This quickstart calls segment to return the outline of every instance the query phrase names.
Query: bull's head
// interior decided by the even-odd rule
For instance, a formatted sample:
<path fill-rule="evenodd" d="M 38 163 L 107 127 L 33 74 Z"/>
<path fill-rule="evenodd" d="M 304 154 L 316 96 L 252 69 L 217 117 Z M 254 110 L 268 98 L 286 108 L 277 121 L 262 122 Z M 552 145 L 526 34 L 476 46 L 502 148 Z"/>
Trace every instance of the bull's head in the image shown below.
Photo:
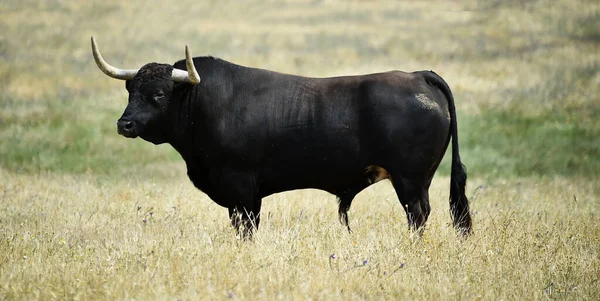
<path fill-rule="evenodd" d="M 194 65 L 189 47 L 185 45 L 186 65 L 187 71 L 176 69 L 171 65 L 167 64 L 149 63 L 138 69 L 118 69 L 108 64 L 102 57 L 98 49 L 95 39 L 91 36 L 92 50 L 97 66 L 108 76 L 126 81 L 126 88 L 129 93 L 128 104 L 123 114 L 117 123 L 118 133 L 129 138 L 135 138 L 139 136 L 148 141 L 155 143 L 160 143 L 164 142 L 161 124 L 167 111 L 175 82 L 182 82 L 196 84 L 200 83 L 200 78 Z"/>

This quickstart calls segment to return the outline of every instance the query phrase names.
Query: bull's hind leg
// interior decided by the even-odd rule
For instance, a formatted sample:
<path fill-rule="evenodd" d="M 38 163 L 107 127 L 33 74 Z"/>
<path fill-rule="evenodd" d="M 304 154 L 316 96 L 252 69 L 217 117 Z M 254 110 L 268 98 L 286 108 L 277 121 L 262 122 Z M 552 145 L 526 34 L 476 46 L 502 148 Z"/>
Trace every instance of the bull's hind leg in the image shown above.
<path fill-rule="evenodd" d="M 347 227 L 348 231 L 348 232 L 352 232 L 350 225 L 349 227 L 348 212 L 351 206 L 351 204 L 354 198 L 354 197 L 361 191 L 355 192 L 353 188 L 352 190 L 348 190 L 338 196 L 339 200 L 339 207 L 338 211 L 340 220 L 341 223 Z"/>
<path fill-rule="evenodd" d="M 409 228 L 415 231 L 419 231 L 419 234 L 421 234 L 430 212 L 429 198 L 428 196 L 427 185 L 421 181 L 416 180 L 412 178 L 402 177 L 396 177 L 392 174 L 392 183 L 398 197 L 407 215 L 408 223 Z"/>
<path fill-rule="evenodd" d="M 363 178 L 365 177 L 360 176 L 351 184 L 344 189 L 336 193 L 338 197 L 339 203 L 339 208 L 338 210 L 340 222 L 348 228 L 348 232 L 352 232 L 350 225 L 349 227 L 348 213 L 352 202 L 357 194 L 365 188 L 371 184 Z"/>
<path fill-rule="evenodd" d="M 352 232 L 349 225 L 348 214 L 352 202 L 356 195 L 369 186 L 384 179 L 389 178 L 388 172 L 383 167 L 372 165 L 366 168 L 363 174 L 359 175 L 353 183 L 340 192 L 336 193 L 339 199 L 339 211 L 340 222 L 346 226 L 349 232 Z"/>

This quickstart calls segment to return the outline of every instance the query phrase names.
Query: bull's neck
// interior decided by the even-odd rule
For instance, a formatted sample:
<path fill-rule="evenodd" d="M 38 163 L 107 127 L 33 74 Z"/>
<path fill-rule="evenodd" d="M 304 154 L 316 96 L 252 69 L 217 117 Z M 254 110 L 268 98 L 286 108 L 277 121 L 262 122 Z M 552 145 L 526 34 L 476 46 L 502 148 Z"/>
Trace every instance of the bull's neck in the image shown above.
<path fill-rule="evenodd" d="M 201 129 L 203 125 L 202 117 L 203 113 L 200 100 L 203 98 L 199 95 L 199 86 L 184 84 L 174 90 L 171 104 L 169 108 L 166 123 L 169 129 L 167 135 L 169 137 L 167 142 L 173 146 L 180 154 L 186 162 L 196 161 L 203 156 L 199 151 L 203 147 L 202 142 L 203 138 Z"/>
<path fill-rule="evenodd" d="M 245 78 L 244 73 L 245 68 L 212 58 L 196 61 L 200 75 L 203 80 L 199 85 L 179 84 L 174 87 L 169 113 L 169 142 L 182 156 L 187 163 L 206 165 L 220 155 L 218 150 L 214 149 L 214 125 L 218 119 L 232 109 L 229 102 L 238 84 L 237 78 Z"/>

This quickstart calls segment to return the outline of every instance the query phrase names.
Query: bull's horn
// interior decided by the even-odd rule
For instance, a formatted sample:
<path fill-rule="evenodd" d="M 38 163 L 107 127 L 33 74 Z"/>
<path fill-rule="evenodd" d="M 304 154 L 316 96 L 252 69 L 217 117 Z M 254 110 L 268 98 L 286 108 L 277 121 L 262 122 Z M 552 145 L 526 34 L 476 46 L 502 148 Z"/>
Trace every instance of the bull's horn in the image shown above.
<path fill-rule="evenodd" d="M 187 44 L 185 47 L 186 62 L 186 66 L 187 72 L 183 70 L 177 69 L 173 69 L 172 74 L 172 80 L 179 82 L 187 82 L 193 84 L 198 84 L 201 80 L 199 75 L 194 65 L 190 50 Z"/>
<path fill-rule="evenodd" d="M 119 69 L 112 66 L 107 63 L 102 57 L 99 51 L 94 37 L 92 35 L 91 40 L 92 50 L 95 61 L 100 70 L 107 75 L 113 78 L 124 80 L 132 80 L 139 70 L 140 69 Z"/>

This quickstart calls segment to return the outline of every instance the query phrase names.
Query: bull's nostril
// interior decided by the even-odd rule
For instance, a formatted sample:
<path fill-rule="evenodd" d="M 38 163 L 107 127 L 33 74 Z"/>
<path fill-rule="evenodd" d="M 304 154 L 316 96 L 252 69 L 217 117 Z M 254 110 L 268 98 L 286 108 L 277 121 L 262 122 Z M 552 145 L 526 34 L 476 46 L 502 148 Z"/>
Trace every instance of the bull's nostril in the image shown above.
<path fill-rule="evenodd" d="M 117 122 L 118 132 L 119 134 L 124 135 L 128 137 L 134 133 L 135 131 L 135 126 L 133 121 L 127 120 L 120 120 Z"/>

